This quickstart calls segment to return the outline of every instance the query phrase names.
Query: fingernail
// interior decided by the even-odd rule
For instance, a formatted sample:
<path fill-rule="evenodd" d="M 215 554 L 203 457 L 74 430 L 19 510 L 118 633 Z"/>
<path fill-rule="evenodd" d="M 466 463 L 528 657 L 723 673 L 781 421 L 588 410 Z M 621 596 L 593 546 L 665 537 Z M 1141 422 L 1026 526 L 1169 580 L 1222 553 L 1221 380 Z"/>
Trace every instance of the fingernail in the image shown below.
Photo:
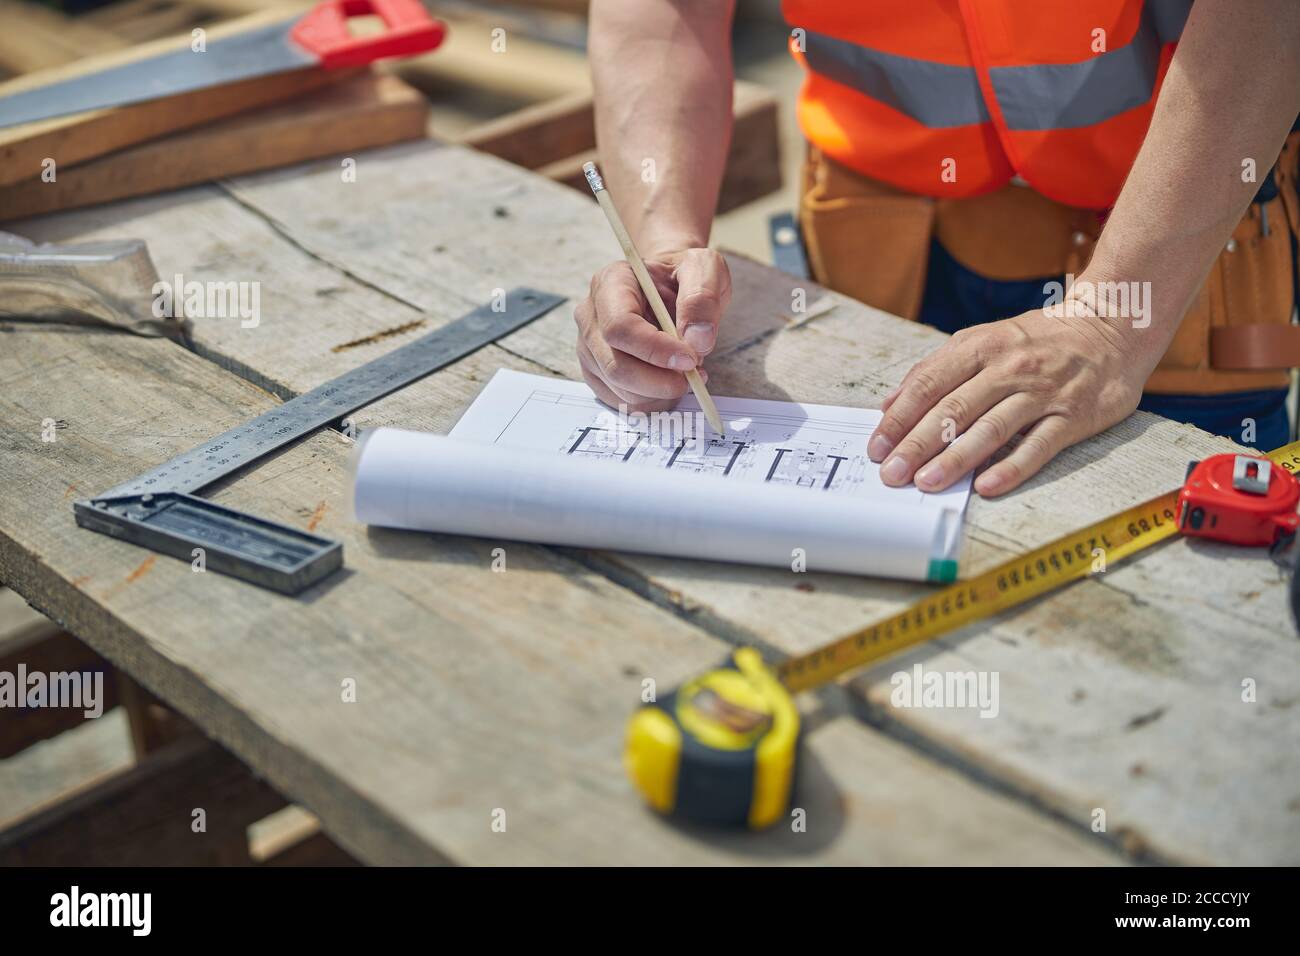
<path fill-rule="evenodd" d="M 918 487 L 927 488 L 937 487 L 943 480 L 943 470 L 941 466 L 936 463 L 930 463 L 921 469 L 915 477 L 915 482 Z"/>
<path fill-rule="evenodd" d="M 1002 484 L 1001 476 L 995 470 L 982 474 L 976 483 L 978 492 L 982 495 L 988 495 L 995 494 Z"/>
<path fill-rule="evenodd" d="M 688 371 L 695 368 L 695 362 L 688 356 L 678 353 L 670 357 L 668 365 L 670 369 L 678 371 Z"/>
<path fill-rule="evenodd" d="M 875 462 L 880 462 L 894 447 L 893 443 L 883 434 L 877 433 L 873 435 L 868 444 L 868 454 L 870 459 Z"/>
<path fill-rule="evenodd" d="M 715 327 L 706 323 L 698 323 L 687 326 L 683 334 L 683 338 L 687 344 L 699 354 L 704 354 L 711 350 L 714 344 L 716 335 Z"/>
<path fill-rule="evenodd" d="M 902 458 L 898 456 L 894 456 L 885 463 L 881 470 L 881 477 L 887 483 L 900 483 L 905 479 L 908 469 L 907 462 Z"/>

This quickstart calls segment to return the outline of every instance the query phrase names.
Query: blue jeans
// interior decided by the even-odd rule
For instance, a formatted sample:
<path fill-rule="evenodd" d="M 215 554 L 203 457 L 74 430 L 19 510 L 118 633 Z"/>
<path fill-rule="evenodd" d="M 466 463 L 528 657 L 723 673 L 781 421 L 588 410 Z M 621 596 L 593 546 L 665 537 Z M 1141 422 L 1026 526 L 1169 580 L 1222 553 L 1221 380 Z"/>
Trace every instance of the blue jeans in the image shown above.
<path fill-rule="evenodd" d="M 958 263 L 936 240 L 932 244 L 920 320 L 950 334 L 967 327 L 1014 316 L 1044 306 L 1044 284 L 1051 281 L 1063 282 L 1063 277 L 1018 281 L 999 281 L 985 278 Z M 1285 404 L 1287 389 L 1273 389 L 1208 395 L 1180 394 L 1144 394 L 1139 408 L 1257 448 L 1263 453 L 1290 442 L 1290 426 Z M 1254 442 L 1243 424 L 1243 419 L 1254 419 Z"/>

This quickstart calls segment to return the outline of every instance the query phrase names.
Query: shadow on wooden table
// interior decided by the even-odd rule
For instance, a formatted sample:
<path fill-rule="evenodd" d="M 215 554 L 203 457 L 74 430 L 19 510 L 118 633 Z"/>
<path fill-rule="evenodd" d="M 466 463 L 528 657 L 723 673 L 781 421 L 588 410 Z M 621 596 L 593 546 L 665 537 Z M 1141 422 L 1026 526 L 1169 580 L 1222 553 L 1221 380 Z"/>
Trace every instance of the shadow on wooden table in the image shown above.
<path fill-rule="evenodd" d="M 790 816 L 790 822 L 780 822 L 760 833 L 742 829 L 726 829 L 666 820 L 661 824 L 704 844 L 759 861 L 770 858 L 779 859 L 787 863 L 802 857 L 814 858 L 835 843 L 845 824 L 844 799 L 829 770 L 808 746 L 800 752 L 796 785 L 791 802 L 792 814 L 802 810 L 801 817 Z M 797 831 L 793 824 L 801 822 L 806 829 Z"/>

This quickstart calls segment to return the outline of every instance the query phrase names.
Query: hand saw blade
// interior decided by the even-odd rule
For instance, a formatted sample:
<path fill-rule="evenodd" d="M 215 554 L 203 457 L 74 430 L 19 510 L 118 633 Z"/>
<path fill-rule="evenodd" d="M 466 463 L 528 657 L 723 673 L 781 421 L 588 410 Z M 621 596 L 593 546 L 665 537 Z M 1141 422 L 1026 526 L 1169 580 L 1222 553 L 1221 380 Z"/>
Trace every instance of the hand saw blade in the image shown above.
<path fill-rule="evenodd" d="M 188 47 L 24 91 L 0 98 L 0 128 L 93 110 L 131 105 L 264 76 L 316 68 L 337 68 L 363 65 L 383 57 L 408 55 L 436 48 L 445 33 L 442 23 L 429 17 L 417 0 L 324 0 L 305 15 L 211 41 L 202 51 Z M 354 15 L 378 14 L 386 25 L 382 34 L 353 37 L 348 31 L 347 20 Z"/>
<path fill-rule="evenodd" d="M 316 57 L 289 40 L 293 20 L 212 42 L 204 53 L 188 48 L 12 95 L 0 101 L 0 128 L 91 110 L 129 105 L 256 77 L 316 66 Z"/>

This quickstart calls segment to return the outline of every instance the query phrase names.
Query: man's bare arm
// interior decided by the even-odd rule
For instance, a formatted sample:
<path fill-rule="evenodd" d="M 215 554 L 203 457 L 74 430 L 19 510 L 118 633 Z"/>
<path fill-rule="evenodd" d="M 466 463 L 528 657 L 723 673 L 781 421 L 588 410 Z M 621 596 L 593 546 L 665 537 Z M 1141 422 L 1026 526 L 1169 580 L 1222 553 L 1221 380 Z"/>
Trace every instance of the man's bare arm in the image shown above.
<path fill-rule="evenodd" d="M 611 195 L 641 252 L 648 257 L 706 245 L 723 175 L 732 125 L 732 67 L 730 29 L 734 0 L 593 0 L 591 5 L 589 54 L 596 97 L 596 134 L 603 175 L 610 185 Z"/>
<path fill-rule="evenodd" d="M 1300 5 L 1296 0 L 1196 0 L 1158 100 L 1149 132 L 1094 254 L 1077 287 L 1106 282 L 1150 282 L 1149 325 L 1122 316 L 1094 315 L 1086 301 L 1067 299 L 1064 319 L 1038 311 L 960 332 L 933 355 L 919 362 L 885 403 L 885 416 L 868 450 L 887 484 L 914 482 L 926 491 L 943 489 L 985 461 L 1019 431 L 1025 434 L 1013 452 L 979 476 L 974 487 L 984 496 L 1011 491 L 1068 446 L 1115 424 L 1136 409 L 1144 384 L 1168 346 L 1190 302 L 1259 186 L 1242 180 L 1243 160 L 1254 159 L 1262 170 L 1274 161 L 1300 106 Z M 956 431 L 964 439 L 949 445 L 942 438 Z"/>
<path fill-rule="evenodd" d="M 1275 160 L 1300 108 L 1300 4 L 1292 0 L 1199 0 L 1194 5 L 1167 76 L 1146 138 L 1084 277 L 1094 281 L 1151 281 L 1153 300 L 1151 329 L 1133 331 L 1134 344 L 1141 346 L 1150 369 L 1154 369 L 1215 260 L 1260 186 L 1257 181 Z M 1256 178 L 1243 176 L 1247 159 L 1259 170 Z"/>
<path fill-rule="evenodd" d="M 589 51 L 594 83 L 597 143 L 603 177 L 676 322 L 681 341 L 659 329 L 628 265 L 620 259 L 601 270 L 592 280 L 591 293 L 574 311 L 579 330 L 577 350 L 584 377 L 602 401 L 640 411 L 669 407 L 688 389 L 683 372 L 698 367 L 716 341 L 717 327 L 730 297 L 730 278 L 724 259 L 706 247 L 728 152 L 732 120 L 732 73 L 730 29 L 735 0 L 592 0 Z"/>

